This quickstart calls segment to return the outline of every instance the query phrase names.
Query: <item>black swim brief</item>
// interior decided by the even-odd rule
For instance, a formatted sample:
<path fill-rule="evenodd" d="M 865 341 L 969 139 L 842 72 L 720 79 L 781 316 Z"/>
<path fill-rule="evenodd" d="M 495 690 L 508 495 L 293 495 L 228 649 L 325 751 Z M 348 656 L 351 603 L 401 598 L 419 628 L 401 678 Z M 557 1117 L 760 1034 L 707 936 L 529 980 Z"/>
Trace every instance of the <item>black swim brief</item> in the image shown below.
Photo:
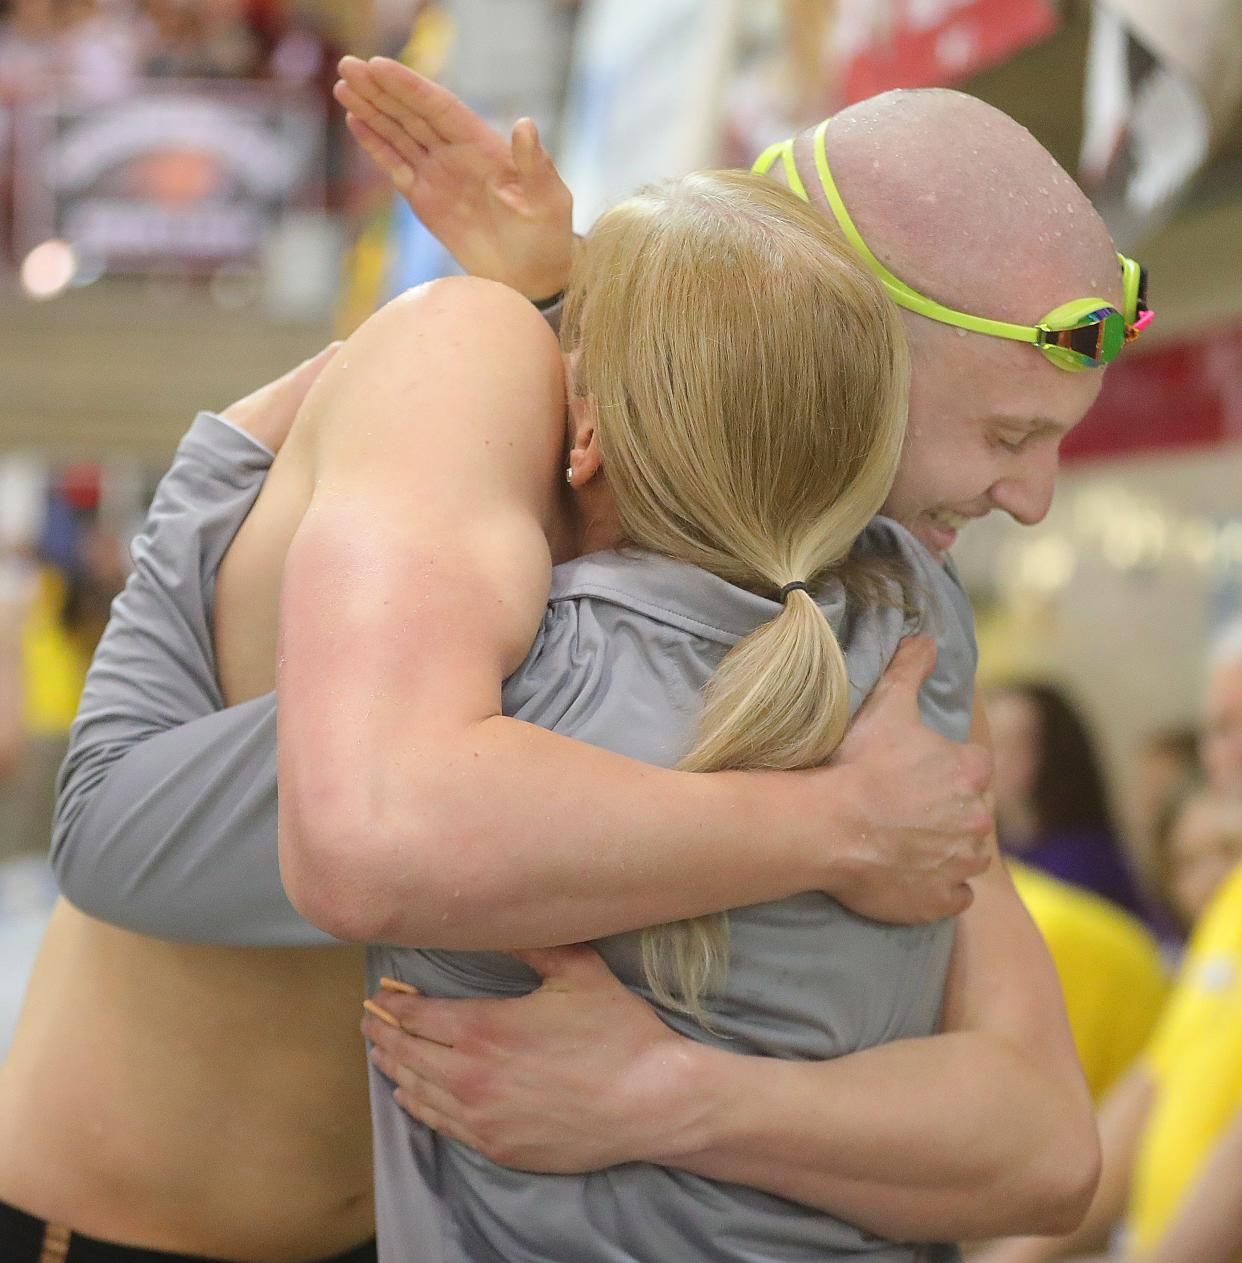
<path fill-rule="evenodd" d="M 44 1221 L 0 1201 L 0 1259 L 5 1263 L 213 1263 L 202 1256 L 165 1252 L 99 1240 Z M 376 1263 L 377 1256 L 374 1241 L 323 1260 L 316 1263 Z"/>

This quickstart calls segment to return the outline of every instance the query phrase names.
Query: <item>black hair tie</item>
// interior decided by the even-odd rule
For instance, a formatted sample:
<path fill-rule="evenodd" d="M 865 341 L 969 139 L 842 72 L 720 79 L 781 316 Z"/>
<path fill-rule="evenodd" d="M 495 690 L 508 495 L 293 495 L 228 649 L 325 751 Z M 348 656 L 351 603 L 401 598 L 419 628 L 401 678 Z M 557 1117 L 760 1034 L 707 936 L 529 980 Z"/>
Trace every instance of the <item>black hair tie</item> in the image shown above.
<path fill-rule="evenodd" d="M 790 593 L 798 590 L 810 592 L 810 586 L 804 581 L 793 581 L 781 587 L 780 592 L 780 599 L 782 604 L 785 604 Z"/>

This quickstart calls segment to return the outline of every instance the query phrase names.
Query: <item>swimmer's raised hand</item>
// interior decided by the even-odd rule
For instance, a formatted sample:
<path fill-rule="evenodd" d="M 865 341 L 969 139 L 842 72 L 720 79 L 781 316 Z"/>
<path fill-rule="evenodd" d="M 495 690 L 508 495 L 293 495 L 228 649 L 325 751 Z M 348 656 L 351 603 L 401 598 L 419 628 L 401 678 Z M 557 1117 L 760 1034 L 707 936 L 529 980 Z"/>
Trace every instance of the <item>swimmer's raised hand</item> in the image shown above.
<path fill-rule="evenodd" d="M 334 342 L 278 378 L 224 409 L 219 415 L 238 428 L 245 431 L 273 452 L 277 452 L 285 441 L 302 404 L 320 374 L 341 346 L 341 342 Z"/>
<path fill-rule="evenodd" d="M 385 172 L 427 229 L 437 237 L 469 274 L 503 282 L 536 302 L 559 293 L 567 284 L 573 248 L 571 196 L 530 119 L 518 120 L 508 141 L 447 90 L 391 59 L 344 57 L 333 95 L 347 111 L 346 124 L 372 160 Z"/>

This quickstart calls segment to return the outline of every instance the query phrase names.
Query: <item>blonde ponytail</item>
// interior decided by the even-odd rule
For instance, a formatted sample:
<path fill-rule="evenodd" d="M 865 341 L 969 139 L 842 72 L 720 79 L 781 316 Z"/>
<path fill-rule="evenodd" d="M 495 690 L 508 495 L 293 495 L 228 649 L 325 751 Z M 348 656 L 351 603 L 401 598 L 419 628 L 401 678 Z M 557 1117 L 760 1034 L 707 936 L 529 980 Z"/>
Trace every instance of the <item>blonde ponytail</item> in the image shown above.
<path fill-rule="evenodd" d="M 786 583 L 821 581 L 844 562 L 859 534 L 887 497 L 903 441 L 908 367 L 904 332 L 894 305 L 826 220 L 785 190 L 749 173 L 704 173 L 643 193 L 604 216 L 585 242 L 568 295 L 564 339 L 577 352 L 576 387 L 596 401 L 600 451 L 627 542 L 690 563 L 774 599 Z M 732 647 L 708 683 L 696 741 L 678 767 L 693 771 L 808 768 L 826 762 L 849 723 L 849 683 L 843 654 L 830 622 L 808 591 L 793 590 L 778 615 Z M 705 1020 L 701 1000 L 722 978 L 728 957 L 727 921 L 716 915 L 647 929 L 641 939 L 648 986 L 659 1001 Z"/>

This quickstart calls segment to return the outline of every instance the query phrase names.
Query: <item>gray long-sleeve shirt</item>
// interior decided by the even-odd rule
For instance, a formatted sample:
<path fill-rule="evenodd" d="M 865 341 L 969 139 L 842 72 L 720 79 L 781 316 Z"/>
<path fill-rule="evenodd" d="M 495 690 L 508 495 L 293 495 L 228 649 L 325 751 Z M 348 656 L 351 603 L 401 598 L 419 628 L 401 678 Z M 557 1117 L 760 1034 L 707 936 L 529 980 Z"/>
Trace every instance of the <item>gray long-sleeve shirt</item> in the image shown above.
<path fill-rule="evenodd" d="M 62 778 L 55 861 L 69 896 L 91 913 L 147 933 L 191 941 L 307 945 L 331 941 L 301 922 L 280 889 L 276 851 L 274 699 L 270 696 L 224 711 L 215 678 L 209 616 L 215 568 L 259 489 L 271 455 L 217 419 L 200 415 L 179 450 L 135 549 L 135 566 L 91 673 Z M 832 1218 L 766 1194 L 642 1163 L 568 1178 L 510 1172 L 414 1124 L 392 1101 L 390 1085 L 372 1069 L 380 1241 L 384 1259 L 438 1263 L 652 1260 L 868 1259 L 875 1263 L 957 1258 L 951 1247 L 892 1245 Z M 701 684 L 730 645 L 776 611 L 772 604 L 694 569 L 658 559 L 599 554 L 558 568 L 545 622 L 524 666 L 505 684 L 505 712 L 658 764 L 674 763 L 689 739 Z M 667 1011 L 662 1018 L 687 1035 L 758 1055 L 818 1059 L 936 1029 L 952 927 L 885 927 L 854 916 L 825 897 L 811 894 L 735 912 L 729 987 L 711 1003 L 713 1034 Z M 919 698 L 925 720 L 962 740 L 969 726 L 974 650 L 969 608 L 959 587 L 900 527 L 879 521 L 867 530 L 862 547 L 909 565 L 939 647 L 938 667 Z M 509 958 L 487 954 L 376 948 L 370 952 L 370 976 L 392 973 L 439 995 L 511 995 L 533 986 L 534 978 Z M 829 591 L 824 603 L 847 651 L 854 705 L 870 690 L 907 626 L 894 607 L 846 614 L 841 593 Z M 621 980 L 645 996 L 633 935 L 618 935 L 597 944 Z"/>
<path fill-rule="evenodd" d="M 134 568 L 96 651 L 59 778 L 51 860 L 64 896 L 89 915 L 140 933 L 169 940 L 244 946 L 317 946 L 335 942 L 294 911 L 280 881 L 277 850 L 275 693 L 226 709 L 218 684 L 210 623 L 215 577 L 224 553 L 258 494 L 273 457 L 259 442 L 210 413 L 195 418 L 154 498 L 143 530 L 132 546 Z"/>

